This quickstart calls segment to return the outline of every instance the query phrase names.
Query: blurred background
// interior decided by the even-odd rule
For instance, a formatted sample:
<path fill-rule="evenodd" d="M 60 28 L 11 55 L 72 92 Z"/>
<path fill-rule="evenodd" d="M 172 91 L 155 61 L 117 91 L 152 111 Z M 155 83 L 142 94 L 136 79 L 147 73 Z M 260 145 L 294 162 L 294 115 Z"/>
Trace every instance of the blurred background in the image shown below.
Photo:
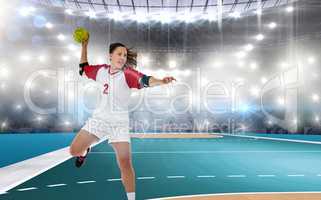
<path fill-rule="evenodd" d="M 108 54 L 108 45 L 113 42 L 121 42 L 139 52 L 137 70 L 159 78 L 169 75 L 176 77 L 178 82 L 165 86 L 132 91 L 130 108 L 131 132 L 165 132 L 280 133 L 320 134 L 320 59 L 321 35 L 320 10 L 321 2 L 316 0 L 196 0 L 44 0 L 6 1 L 2 0 L 0 11 L 0 129 L 2 133 L 67 132 L 78 132 L 101 98 L 99 87 L 94 82 L 79 76 L 78 69 L 80 54 L 80 45 L 73 41 L 72 34 L 77 27 L 84 27 L 90 31 L 90 40 L 88 57 L 91 64 L 109 63 Z"/>

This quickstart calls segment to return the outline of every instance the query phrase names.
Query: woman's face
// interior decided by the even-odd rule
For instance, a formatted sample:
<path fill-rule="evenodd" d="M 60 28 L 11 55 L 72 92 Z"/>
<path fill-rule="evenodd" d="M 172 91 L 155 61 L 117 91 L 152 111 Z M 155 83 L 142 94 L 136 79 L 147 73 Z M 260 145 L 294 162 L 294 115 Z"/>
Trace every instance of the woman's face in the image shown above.
<path fill-rule="evenodd" d="M 127 61 L 127 51 L 125 47 L 117 47 L 110 55 L 111 62 L 112 66 L 113 66 L 117 69 L 122 69 L 125 64 Z"/>

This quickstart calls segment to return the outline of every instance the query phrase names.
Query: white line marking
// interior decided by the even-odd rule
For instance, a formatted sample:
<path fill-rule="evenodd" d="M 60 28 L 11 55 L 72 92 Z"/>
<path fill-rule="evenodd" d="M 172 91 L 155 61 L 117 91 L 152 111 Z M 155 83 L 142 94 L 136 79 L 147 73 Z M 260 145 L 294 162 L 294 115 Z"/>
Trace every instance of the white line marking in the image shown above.
<path fill-rule="evenodd" d="M 61 184 L 56 184 L 48 185 L 46 186 L 50 188 L 55 187 L 65 186 L 67 185 L 63 183 Z"/>
<path fill-rule="evenodd" d="M 253 136 L 239 135 L 235 135 L 220 133 L 217 134 L 220 135 L 226 136 L 239 137 L 247 138 L 262 139 L 269 140 L 282 141 L 291 142 L 300 143 L 317 144 L 321 144 L 321 142 L 319 141 L 313 141 L 299 140 L 291 139 L 277 138 L 273 138 L 258 136 Z"/>
<path fill-rule="evenodd" d="M 243 178 L 247 176 L 243 175 L 229 175 L 226 177 L 231 178 Z"/>
<path fill-rule="evenodd" d="M 291 177 L 302 177 L 306 175 L 298 174 L 291 174 L 286 176 Z"/>
<path fill-rule="evenodd" d="M 185 178 L 185 176 L 167 176 L 168 179 L 181 178 Z"/>
<path fill-rule="evenodd" d="M 38 189 L 39 188 L 33 187 L 29 187 L 31 188 L 25 188 L 17 189 L 17 191 L 26 191 Z"/>
<path fill-rule="evenodd" d="M 81 184 L 93 183 L 97 181 L 95 181 L 80 181 L 76 183 Z"/>
<path fill-rule="evenodd" d="M 121 181 L 121 179 L 107 179 L 107 181 Z"/>
<path fill-rule="evenodd" d="M 69 146 L 64 148 L 54 151 L 38 156 L 7 166 L 0 168 L 0 193 L 8 191 L 13 188 L 20 185 L 25 182 L 41 174 L 66 161 L 72 157 L 69 152 Z M 94 144 L 91 146 L 93 147 L 107 140 L 105 138 Z"/>
<path fill-rule="evenodd" d="M 321 151 L 247 151 L 241 150 L 239 151 L 160 151 L 140 152 L 132 152 L 132 154 L 202 154 L 200 153 L 209 154 L 215 154 L 234 153 L 321 153 Z M 116 154 L 113 152 L 89 152 L 92 154 Z"/>
<path fill-rule="evenodd" d="M 151 179 L 155 179 L 155 177 L 139 177 L 136 179 L 140 180 Z"/>
<path fill-rule="evenodd" d="M 214 196 L 212 197 L 221 196 L 227 196 L 244 195 L 260 195 L 277 194 L 311 194 L 315 193 L 320 194 L 321 192 L 321 191 L 310 191 L 308 192 L 304 191 L 302 192 L 253 192 L 235 193 L 220 193 L 212 194 L 194 195 L 178 196 L 170 197 L 160 198 L 150 199 L 147 200 L 160 200 L 175 199 L 190 198 L 205 197 L 209 197 Z"/>
<path fill-rule="evenodd" d="M 196 176 L 199 178 L 215 178 L 217 176 L 209 175 L 204 175 L 200 176 Z"/>
<path fill-rule="evenodd" d="M 275 175 L 256 175 L 259 177 L 275 177 Z"/>

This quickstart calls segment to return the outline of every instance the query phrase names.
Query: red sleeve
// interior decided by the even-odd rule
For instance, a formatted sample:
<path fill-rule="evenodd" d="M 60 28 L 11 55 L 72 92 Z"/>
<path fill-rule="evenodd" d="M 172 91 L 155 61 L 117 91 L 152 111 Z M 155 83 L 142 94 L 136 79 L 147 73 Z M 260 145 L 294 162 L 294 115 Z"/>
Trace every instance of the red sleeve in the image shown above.
<path fill-rule="evenodd" d="M 144 75 L 144 74 L 136 70 L 131 67 L 126 67 L 124 70 L 125 78 L 127 83 L 130 89 L 131 88 L 135 88 L 139 89 L 143 87 L 141 83 L 141 79 Z"/>
<path fill-rule="evenodd" d="M 107 65 L 103 64 L 101 65 L 88 65 L 84 66 L 84 71 L 87 77 L 91 79 L 96 80 L 97 73 L 98 71 L 101 67 L 105 67 Z"/>

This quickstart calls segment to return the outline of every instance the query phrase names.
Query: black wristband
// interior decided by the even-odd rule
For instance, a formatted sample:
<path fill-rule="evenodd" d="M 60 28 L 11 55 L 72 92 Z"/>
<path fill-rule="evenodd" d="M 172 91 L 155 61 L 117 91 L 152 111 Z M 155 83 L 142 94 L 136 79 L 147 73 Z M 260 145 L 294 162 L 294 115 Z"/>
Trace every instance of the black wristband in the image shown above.
<path fill-rule="evenodd" d="M 140 81 L 142 86 L 145 87 L 149 87 L 149 79 L 152 77 L 150 76 L 143 75 L 143 76 Z"/>
<path fill-rule="evenodd" d="M 89 65 L 88 62 L 83 62 L 85 63 L 80 63 L 79 66 L 79 73 L 82 77 L 82 75 L 84 71 L 84 67 Z"/>

